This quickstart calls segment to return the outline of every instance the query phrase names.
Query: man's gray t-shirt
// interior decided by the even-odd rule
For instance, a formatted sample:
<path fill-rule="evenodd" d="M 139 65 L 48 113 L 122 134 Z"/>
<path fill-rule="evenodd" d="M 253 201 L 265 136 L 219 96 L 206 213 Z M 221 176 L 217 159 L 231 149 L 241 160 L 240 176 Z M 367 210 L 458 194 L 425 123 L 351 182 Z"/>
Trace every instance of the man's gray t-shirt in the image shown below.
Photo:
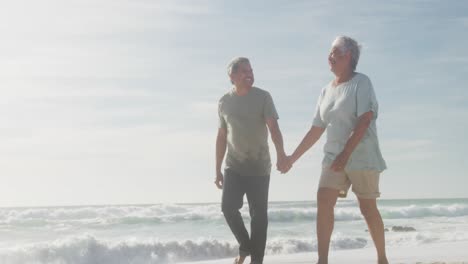
<path fill-rule="evenodd" d="M 246 95 L 242 96 L 237 95 L 234 89 L 224 95 L 219 101 L 218 113 L 219 115 L 219 127 L 227 130 L 227 153 L 225 163 L 226 169 L 231 169 L 241 175 L 246 176 L 268 176 L 271 172 L 271 163 L 268 144 L 268 130 L 266 124 L 266 119 L 271 118 L 278 119 L 278 115 L 271 96 L 268 92 L 253 86 Z"/>
<path fill-rule="evenodd" d="M 346 166 L 345 170 L 376 170 L 381 172 L 386 169 L 386 164 L 382 156 L 379 145 L 377 133 L 376 121 L 378 114 L 378 104 L 372 84 L 369 78 L 365 75 L 361 73 L 356 73 L 352 79 L 335 87 L 331 83 L 323 88 L 317 104 L 313 125 L 327 129 L 327 138 L 324 148 L 325 156 L 323 162 L 323 166 L 330 166 L 333 162 L 338 154 L 343 150 L 349 138 L 357 124 L 361 115 L 369 111 L 373 111 L 373 119 L 364 136 L 354 150 Z"/>

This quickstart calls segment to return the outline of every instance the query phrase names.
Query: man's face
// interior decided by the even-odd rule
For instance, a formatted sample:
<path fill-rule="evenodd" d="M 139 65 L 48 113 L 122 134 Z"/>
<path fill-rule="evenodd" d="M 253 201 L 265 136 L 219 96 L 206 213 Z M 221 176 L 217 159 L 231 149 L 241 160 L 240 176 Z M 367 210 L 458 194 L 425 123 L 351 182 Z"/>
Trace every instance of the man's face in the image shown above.
<path fill-rule="evenodd" d="M 251 88 L 254 82 L 254 75 L 250 63 L 246 62 L 243 62 L 239 64 L 239 65 L 236 72 L 232 73 L 230 77 L 231 77 L 231 80 L 235 86 L 240 87 Z"/>
<path fill-rule="evenodd" d="M 347 69 L 349 67 L 350 61 L 350 52 L 346 52 L 344 53 L 336 47 L 332 47 L 332 48 L 329 54 L 328 59 L 330 70 L 334 73 L 340 73 Z"/>

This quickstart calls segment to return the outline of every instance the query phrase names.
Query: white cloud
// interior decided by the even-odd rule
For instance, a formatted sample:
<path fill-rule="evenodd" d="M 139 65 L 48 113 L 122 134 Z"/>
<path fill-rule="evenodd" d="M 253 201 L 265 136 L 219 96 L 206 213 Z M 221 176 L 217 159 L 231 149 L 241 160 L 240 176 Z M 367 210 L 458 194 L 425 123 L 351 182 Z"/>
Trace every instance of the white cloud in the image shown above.
<path fill-rule="evenodd" d="M 0 33 L 3 37 L 0 46 L 0 90 L 2 94 L 0 98 L 0 156 L 5 165 L 1 167 L 0 175 L 8 175 L 9 185 L 0 186 L 0 201 L 25 205 L 37 200 L 44 204 L 69 203 L 184 201 L 192 199 L 213 200 L 219 193 L 210 192 L 214 164 L 217 100 L 230 87 L 224 68 L 231 56 L 242 54 L 251 55 L 258 85 L 272 92 L 281 117 L 280 122 L 287 152 L 291 153 L 308 130 L 319 89 L 332 78 L 325 58 L 334 35 L 347 34 L 354 36 L 366 46 L 361 65 L 384 76 L 391 76 L 392 82 L 385 85 L 387 98 L 379 98 L 383 107 L 379 122 L 379 134 L 385 159 L 401 168 L 439 158 L 443 155 L 462 152 L 464 141 L 447 151 L 446 138 L 467 129 L 468 111 L 462 106 L 467 94 L 451 94 L 449 87 L 444 98 L 427 85 L 433 76 L 427 62 L 443 63 L 448 72 L 441 72 L 437 79 L 456 79 L 463 83 L 463 76 L 453 71 L 452 64 L 463 65 L 468 61 L 463 48 L 447 45 L 434 47 L 420 42 L 426 31 L 414 31 L 444 20 L 431 21 L 421 14 L 419 3 L 413 3 L 403 9 L 397 3 L 363 4 L 357 13 L 350 13 L 348 4 L 332 2 L 290 2 L 287 9 L 272 4 L 262 15 L 238 2 L 190 1 L 73 0 L 69 1 L 50 0 L 41 2 L 20 0 L 7 2 L 0 10 Z M 273 199 L 288 199 L 292 188 L 296 199 L 312 199 L 323 153 L 321 141 L 295 167 L 291 175 L 275 179 Z M 436 31 L 445 43 L 463 43 L 464 38 L 455 39 L 448 27 L 442 22 Z M 419 89 L 425 95 L 424 99 L 413 94 Z M 435 54 L 426 61 L 423 54 Z M 457 26 L 467 25 L 464 17 Z M 274 163 L 274 145 L 270 143 Z M 400 79 L 392 77 L 401 71 Z"/>
<path fill-rule="evenodd" d="M 417 124 L 421 126 L 414 128 L 422 129 L 427 128 L 426 125 L 432 127 L 436 124 L 443 126 L 455 122 L 463 122 L 460 124 L 466 123 L 465 120 L 468 120 L 468 109 L 445 104 L 436 104 L 416 102 L 411 104 L 400 105 L 396 107 L 388 110 L 380 115 L 384 116 L 389 125 L 395 126 L 406 127 Z"/>
<path fill-rule="evenodd" d="M 411 162 L 418 161 L 424 161 L 434 159 L 441 156 L 443 154 L 437 150 L 441 148 L 434 142 L 432 140 L 418 139 L 393 139 L 391 140 L 386 140 L 381 142 L 381 147 L 386 160 L 387 160 L 391 163 L 398 164 Z"/>
<path fill-rule="evenodd" d="M 192 103 L 188 106 L 189 110 L 195 112 L 212 116 L 212 115 L 216 115 L 218 108 L 218 102 L 215 100 L 211 101 L 206 101 L 194 102 Z"/>
<path fill-rule="evenodd" d="M 433 63 L 450 64 L 455 64 L 453 63 L 462 64 L 467 64 L 468 62 L 468 55 L 459 54 L 458 56 L 437 57 L 430 59 Z"/>
<path fill-rule="evenodd" d="M 214 10 L 207 1 L 197 1 L 197 6 L 187 1 L 170 1 L 166 0 L 154 1 L 131 1 L 123 0 L 111 1 L 107 0 L 98 2 L 89 0 L 79 1 L 66 1 L 50 0 L 41 2 L 20 0 L 6 3 L 0 12 L 3 22 L 8 20 L 8 23 L 2 23 L 1 31 L 17 35 L 30 34 L 35 37 L 56 35 L 77 36 L 83 35 L 106 34 L 117 32 L 140 31 L 155 29 L 174 30 L 184 24 L 184 16 L 211 14 Z M 14 29 L 5 25 L 15 25 Z"/>
<path fill-rule="evenodd" d="M 214 11 L 207 1 L 197 1 L 197 5 L 187 1 L 128 1 L 124 0 L 112 1 L 70 1 L 66 2 L 53 0 L 44 2 L 24 1 L 8 2 L 0 11 L 0 34 L 4 37 L 0 47 L 4 52 L 0 53 L 0 71 L 2 72 L 1 89 L 8 94 L 16 96 L 28 96 L 32 94 L 42 94 L 47 95 L 64 93 L 73 94 L 97 84 L 88 83 L 85 87 L 69 87 L 62 82 L 65 78 L 72 79 L 76 82 L 88 79 L 116 79 L 117 86 L 119 79 L 147 79 L 160 86 L 157 79 L 163 79 L 163 75 L 167 75 L 175 54 L 167 52 L 170 38 L 174 38 L 173 32 L 191 25 L 190 19 L 196 16 L 206 15 Z M 93 89 L 103 89 L 103 87 L 93 87 Z"/>
<path fill-rule="evenodd" d="M 468 27 L 468 17 L 463 17 L 459 19 L 459 21 L 464 27 Z"/>
<path fill-rule="evenodd" d="M 174 177 L 188 177 L 187 172 L 193 173 L 192 179 L 187 179 L 188 185 L 180 188 L 185 191 L 202 176 L 211 179 L 214 143 L 212 135 L 190 131 L 180 131 L 162 126 L 151 125 L 125 129 L 100 129 L 50 128 L 37 131 L 27 137 L 2 142 L 3 147 L 0 156 L 4 164 L 1 170 L 2 175 L 10 177 L 9 185 L 1 185 L 1 196 L 13 195 L 10 190 L 21 189 L 24 194 L 16 200 L 29 204 L 72 204 L 77 202 L 75 195 L 78 195 L 83 203 L 100 203 L 125 202 L 126 197 L 130 196 L 132 201 L 145 202 L 140 194 L 145 192 L 147 201 L 163 201 L 176 198 L 178 191 L 164 187 L 174 184 Z M 63 190 L 87 190 L 86 198 L 81 194 L 63 193 Z M 54 193 L 59 193 L 63 196 L 58 201 Z M 131 194 L 122 196 L 121 189 Z M 103 187 L 103 189 L 87 187 L 91 185 Z M 28 185 L 24 185 L 24 180 L 31 178 Z M 8 199 L 1 199 L 3 207 Z M 134 187 L 140 191 L 133 192 Z M 178 201 L 183 202 L 182 196 Z"/>

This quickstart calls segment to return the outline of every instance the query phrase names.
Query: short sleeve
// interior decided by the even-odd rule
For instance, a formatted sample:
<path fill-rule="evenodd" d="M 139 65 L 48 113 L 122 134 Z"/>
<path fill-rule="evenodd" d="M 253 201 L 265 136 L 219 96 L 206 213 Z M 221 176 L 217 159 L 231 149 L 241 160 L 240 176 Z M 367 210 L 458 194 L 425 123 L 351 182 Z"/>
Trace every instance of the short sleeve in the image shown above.
<path fill-rule="evenodd" d="M 376 119 L 378 115 L 378 104 L 374 90 L 370 79 L 366 77 L 358 83 L 356 94 L 356 113 L 358 118 L 363 114 L 370 111 L 374 112 L 373 119 Z"/>
<path fill-rule="evenodd" d="M 222 128 L 227 129 L 227 126 L 226 121 L 222 113 L 222 101 L 220 100 L 218 104 L 218 118 L 219 116 L 218 128 Z"/>
<path fill-rule="evenodd" d="M 263 114 L 265 121 L 268 117 L 269 118 L 279 119 L 279 117 L 276 109 L 272 98 L 270 94 L 267 91 L 265 101 L 263 108 Z"/>
<path fill-rule="evenodd" d="M 319 96 L 316 106 L 315 112 L 313 120 L 312 125 L 313 126 L 324 128 L 326 128 L 326 124 L 325 123 L 322 119 L 320 109 L 325 89 L 324 91 L 324 88 Z"/>

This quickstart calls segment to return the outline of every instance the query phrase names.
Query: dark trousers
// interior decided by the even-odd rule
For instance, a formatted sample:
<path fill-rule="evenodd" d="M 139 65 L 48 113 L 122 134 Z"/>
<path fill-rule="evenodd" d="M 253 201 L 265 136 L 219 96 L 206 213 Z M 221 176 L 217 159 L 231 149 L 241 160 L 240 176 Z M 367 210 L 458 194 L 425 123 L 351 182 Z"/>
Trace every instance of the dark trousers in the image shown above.
<path fill-rule="evenodd" d="M 222 200 L 222 211 L 229 226 L 239 244 L 239 255 L 244 256 L 251 255 L 252 263 L 257 263 L 261 264 L 263 261 L 266 243 L 268 222 L 268 196 L 270 176 L 239 175 L 231 170 L 225 170 Z M 243 198 L 246 194 L 249 205 L 249 210 L 251 218 L 251 233 L 250 238 L 246 229 L 241 215 L 239 211 L 243 205 Z"/>

